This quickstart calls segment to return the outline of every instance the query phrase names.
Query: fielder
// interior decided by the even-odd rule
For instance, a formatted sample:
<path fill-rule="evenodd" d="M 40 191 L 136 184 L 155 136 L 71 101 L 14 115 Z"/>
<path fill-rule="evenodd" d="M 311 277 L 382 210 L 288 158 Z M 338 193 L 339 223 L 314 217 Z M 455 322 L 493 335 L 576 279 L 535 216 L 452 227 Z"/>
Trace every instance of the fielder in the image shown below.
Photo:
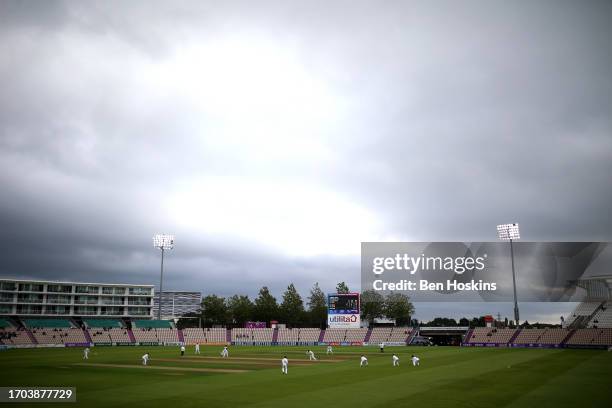
<path fill-rule="evenodd" d="M 222 351 L 220 356 L 224 358 L 229 357 L 229 353 L 228 348 L 229 347 L 225 346 Z"/>
<path fill-rule="evenodd" d="M 185 346 L 183 345 L 181 345 L 180 349 L 181 357 L 184 356 L 185 350 Z"/>
<path fill-rule="evenodd" d="M 89 356 L 90 350 L 87 346 L 83 351 L 83 358 L 84 360 L 88 360 Z"/>
<path fill-rule="evenodd" d="M 148 361 L 150 358 L 150 357 L 149 353 L 145 353 L 142 357 L 142 363 L 145 367 L 147 365 Z"/>
<path fill-rule="evenodd" d="M 200 347 L 199 343 L 196 343 L 195 346 L 195 354 L 200 354 Z"/>
<path fill-rule="evenodd" d="M 288 374 L 288 360 L 286 356 L 284 356 L 281 361 L 282 371 L 283 374 Z"/>
<path fill-rule="evenodd" d="M 317 360 L 313 351 L 309 350 L 308 350 L 307 354 L 309 358 L 310 361 L 315 360 L 315 361 Z"/>
<path fill-rule="evenodd" d="M 384 352 L 385 343 L 383 342 L 382 341 L 379 345 L 381 354 L 383 352 Z"/>
<path fill-rule="evenodd" d="M 333 351 L 332 346 L 327 346 L 327 350 L 326 353 L 327 355 L 332 354 L 333 354 Z"/>
<path fill-rule="evenodd" d="M 360 359 L 360 367 L 368 366 L 368 361 L 367 359 L 363 354 Z"/>
<path fill-rule="evenodd" d="M 420 359 L 414 355 L 413 354 L 411 358 L 413 365 L 414 366 L 419 366 L 420 364 Z"/>
<path fill-rule="evenodd" d="M 399 357 L 395 354 L 393 354 L 392 357 L 392 362 L 394 367 L 397 366 L 399 366 Z"/>

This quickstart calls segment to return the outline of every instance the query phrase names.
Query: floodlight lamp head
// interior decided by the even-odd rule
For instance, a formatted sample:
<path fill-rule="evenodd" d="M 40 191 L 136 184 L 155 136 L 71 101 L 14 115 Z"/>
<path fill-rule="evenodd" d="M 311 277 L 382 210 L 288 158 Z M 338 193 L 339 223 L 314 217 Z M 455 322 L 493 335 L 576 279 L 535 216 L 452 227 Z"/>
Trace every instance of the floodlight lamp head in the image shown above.
<path fill-rule="evenodd" d="M 520 239 L 519 223 L 513 223 L 511 224 L 506 224 L 498 225 L 497 230 L 498 238 L 504 241 L 515 240 Z"/>
<path fill-rule="evenodd" d="M 153 246 L 160 249 L 172 249 L 174 246 L 174 235 L 162 234 L 158 234 L 153 237 Z"/>

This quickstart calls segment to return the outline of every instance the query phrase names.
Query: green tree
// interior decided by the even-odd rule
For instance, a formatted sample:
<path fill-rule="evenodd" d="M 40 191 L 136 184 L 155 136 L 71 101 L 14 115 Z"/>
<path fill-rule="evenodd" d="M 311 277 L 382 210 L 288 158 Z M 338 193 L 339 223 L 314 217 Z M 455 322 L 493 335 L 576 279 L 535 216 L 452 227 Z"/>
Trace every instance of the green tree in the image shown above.
<path fill-rule="evenodd" d="M 213 294 L 207 296 L 203 298 L 201 305 L 202 316 L 203 322 L 205 326 L 209 327 L 213 325 L 225 325 L 227 321 L 227 310 L 224 298 Z"/>
<path fill-rule="evenodd" d="M 302 298 L 292 282 L 287 288 L 283 295 L 283 299 L 280 305 L 279 311 L 285 323 L 292 327 L 298 327 L 303 320 L 304 314 L 304 306 Z"/>
<path fill-rule="evenodd" d="M 233 324 L 241 327 L 246 322 L 252 319 L 253 313 L 253 304 L 248 296 L 240 295 L 234 295 L 227 299 L 227 307 L 230 318 Z"/>
<path fill-rule="evenodd" d="M 268 288 L 265 286 L 260 289 L 258 297 L 254 300 L 253 315 L 254 319 L 258 321 L 268 322 L 278 318 L 278 305 L 275 297 L 272 296 Z"/>
<path fill-rule="evenodd" d="M 318 282 L 311 288 L 310 295 L 308 298 L 308 306 L 310 321 L 310 323 L 316 327 L 323 327 L 324 329 L 327 319 L 327 308 L 326 297 L 324 293 L 320 288 Z"/>
<path fill-rule="evenodd" d="M 394 319 L 396 326 L 408 325 L 411 317 L 414 313 L 414 306 L 410 301 L 409 297 L 401 293 L 393 293 L 388 295 L 385 300 L 384 311 L 385 316 L 390 319 Z"/>
<path fill-rule="evenodd" d="M 383 296 L 376 291 L 372 290 L 367 290 L 362 293 L 361 298 L 361 315 L 362 319 L 368 321 L 371 326 L 374 321 L 374 319 L 383 317 L 385 309 L 385 300 Z"/>
<path fill-rule="evenodd" d="M 345 282 L 344 281 L 339 283 L 338 283 L 336 287 L 336 292 L 339 293 L 348 293 L 350 292 L 349 288 Z"/>

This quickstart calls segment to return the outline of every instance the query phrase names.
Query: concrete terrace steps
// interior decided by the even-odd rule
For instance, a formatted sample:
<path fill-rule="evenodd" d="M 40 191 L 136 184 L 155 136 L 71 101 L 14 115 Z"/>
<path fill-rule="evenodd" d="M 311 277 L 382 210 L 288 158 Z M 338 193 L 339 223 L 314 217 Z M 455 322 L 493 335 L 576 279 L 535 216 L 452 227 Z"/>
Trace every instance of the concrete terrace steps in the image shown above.
<path fill-rule="evenodd" d="M 373 328 L 369 328 L 364 339 L 364 342 L 367 343 L 368 343 L 372 334 Z"/>
<path fill-rule="evenodd" d="M 84 336 L 88 343 L 93 343 L 93 341 L 87 329 L 82 329 Z"/>
<path fill-rule="evenodd" d="M 514 344 L 515 339 L 518 337 L 522 330 L 521 328 L 518 328 L 515 332 L 510 339 L 507 344 Z"/>

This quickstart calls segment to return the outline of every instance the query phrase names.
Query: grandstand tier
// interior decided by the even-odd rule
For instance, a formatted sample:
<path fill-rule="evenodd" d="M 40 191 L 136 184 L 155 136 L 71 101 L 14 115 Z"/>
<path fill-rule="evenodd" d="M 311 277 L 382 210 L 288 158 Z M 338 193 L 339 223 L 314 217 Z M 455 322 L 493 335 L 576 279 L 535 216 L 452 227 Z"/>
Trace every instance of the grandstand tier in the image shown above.
<path fill-rule="evenodd" d="M 114 319 L 83 319 L 83 321 L 88 328 L 122 328 L 123 326 L 120 320 Z"/>
<path fill-rule="evenodd" d="M 23 321 L 25 325 L 29 328 L 72 328 L 73 326 L 69 319 L 24 319 Z"/>
<path fill-rule="evenodd" d="M 138 328 L 169 328 L 167 329 L 173 328 L 173 326 L 171 322 L 167 320 L 136 320 L 132 321 L 132 326 Z"/>

